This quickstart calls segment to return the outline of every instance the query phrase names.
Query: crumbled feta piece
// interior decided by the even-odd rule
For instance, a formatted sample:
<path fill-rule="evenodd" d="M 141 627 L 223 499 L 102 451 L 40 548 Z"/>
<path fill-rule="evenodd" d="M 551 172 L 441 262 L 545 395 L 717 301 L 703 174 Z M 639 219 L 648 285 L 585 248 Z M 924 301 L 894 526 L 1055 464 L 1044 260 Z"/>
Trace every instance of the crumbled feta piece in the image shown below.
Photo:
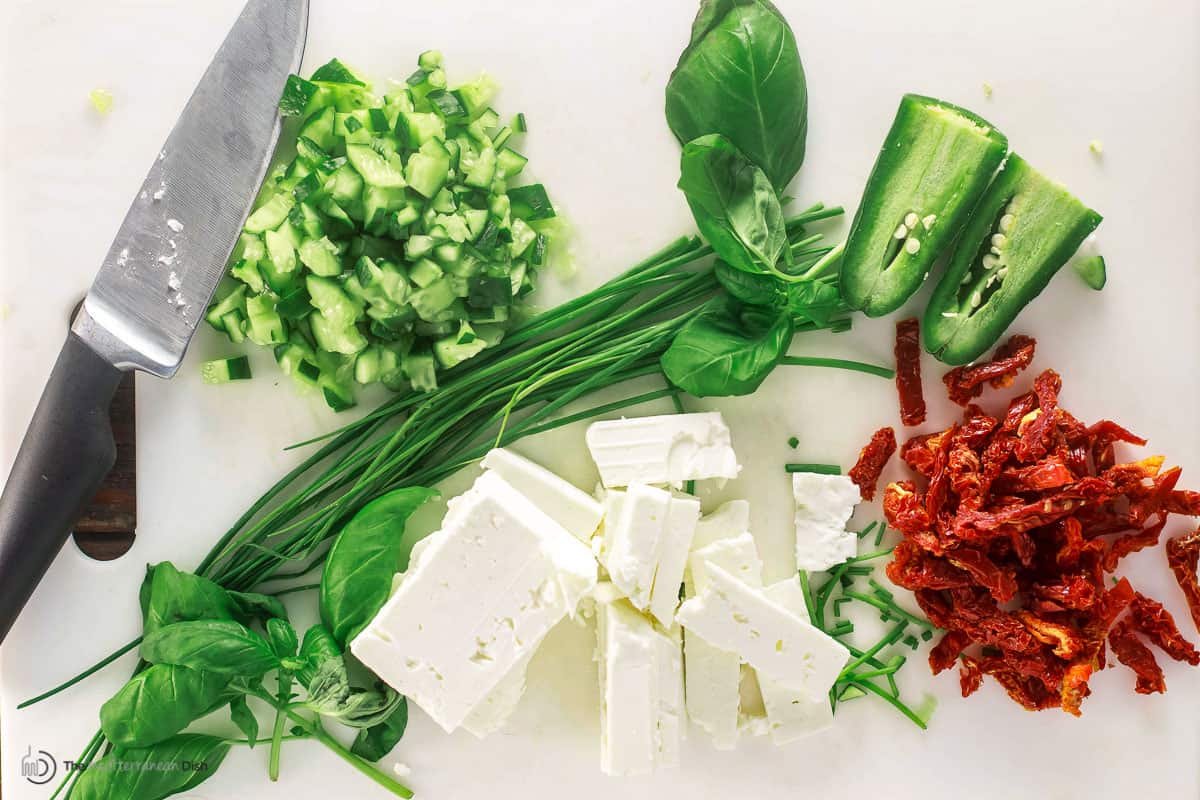
<path fill-rule="evenodd" d="M 624 487 L 633 484 L 670 484 L 677 487 L 689 480 L 736 477 L 739 469 L 731 444 L 730 432 L 719 412 L 666 415 L 598 422 L 588 428 L 585 440 L 606 487 Z"/>
<path fill-rule="evenodd" d="M 677 497 L 662 489 L 641 485 L 629 486 L 620 503 L 619 515 L 605 522 L 606 566 L 613 584 L 625 594 L 636 609 L 649 612 L 665 626 L 672 625 L 689 552 L 700 512 L 699 501 L 689 496 Z"/>
<path fill-rule="evenodd" d="M 598 611 L 597 635 L 601 701 L 601 770 L 608 775 L 630 775 L 647 773 L 660 766 L 677 765 L 683 717 L 683 690 L 680 642 L 678 627 L 672 632 L 662 631 L 622 599 L 608 604 Z"/>
<path fill-rule="evenodd" d="M 796 507 L 795 516 L 797 569 L 808 571 L 823 571 L 843 562 L 857 553 L 857 535 L 846 530 L 846 525 L 861 499 L 860 488 L 847 476 L 799 472 L 793 475 L 793 490 Z"/>
<path fill-rule="evenodd" d="M 686 631 L 684 640 L 686 704 L 689 718 L 712 738 L 714 748 L 731 751 L 736 745 L 739 729 L 741 658 L 736 654 L 714 646 L 692 631 Z M 743 500 L 726 503 L 698 523 L 685 586 L 688 598 L 708 586 L 707 563 L 714 563 L 753 585 L 761 585 L 762 564 L 748 527 L 749 523 L 749 505 Z"/>
<path fill-rule="evenodd" d="M 815 700 L 789 689 L 778 682 L 761 674 L 758 679 L 767 721 L 767 729 L 775 745 L 783 745 L 830 727 L 833 721 L 833 712 L 828 697 L 824 695 Z M 802 589 L 797 578 L 793 577 L 768 586 L 765 590 L 767 597 L 803 619 L 810 621 Z"/>
<path fill-rule="evenodd" d="M 355 656 L 396 690 L 411 699 L 448 732 L 460 727 L 535 650 L 551 628 L 577 606 L 596 584 L 596 565 L 590 551 L 499 475 L 488 471 L 464 494 L 450 501 L 441 529 L 426 539 L 392 597 L 350 647 Z M 473 727 L 487 727 L 477 719 Z"/>
<path fill-rule="evenodd" d="M 493 449 L 482 460 L 481 465 L 485 470 L 494 470 L 519 491 L 531 500 L 572 535 L 584 542 L 589 542 L 599 526 L 605 510 L 600 502 L 567 481 L 541 466 L 506 449 Z"/>
<path fill-rule="evenodd" d="M 768 597 L 764 591 L 747 585 L 716 565 L 708 563 L 709 585 L 695 597 L 685 600 L 676 617 L 684 629 L 700 636 L 713 645 L 737 654 L 755 669 L 758 674 L 773 679 L 786 688 L 814 700 L 823 696 L 833 684 L 850 654 L 841 644 Z"/>

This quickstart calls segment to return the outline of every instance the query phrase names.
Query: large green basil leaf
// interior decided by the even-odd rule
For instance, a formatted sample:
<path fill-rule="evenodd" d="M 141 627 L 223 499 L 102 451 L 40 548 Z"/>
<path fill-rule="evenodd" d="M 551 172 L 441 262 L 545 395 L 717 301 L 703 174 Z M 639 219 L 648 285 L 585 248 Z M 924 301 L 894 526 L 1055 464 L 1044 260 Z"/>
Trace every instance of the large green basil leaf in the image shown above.
<path fill-rule="evenodd" d="M 810 321 L 822 326 L 828 324 L 833 317 L 848 310 L 837 285 L 812 281 L 787 284 L 787 305 L 796 321 Z"/>
<path fill-rule="evenodd" d="M 680 330 L 661 359 L 662 369 L 673 385 L 697 397 L 746 395 L 755 391 L 786 354 L 794 331 L 791 315 L 787 309 L 778 310 L 743 308 L 736 300 L 721 296 Z"/>
<path fill-rule="evenodd" d="M 100 722 L 105 735 L 115 745 L 123 747 L 148 747 L 169 738 L 182 730 L 190 723 L 210 712 L 224 700 L 229 679 L 224 676 L 168 664 L 155 664 L 139 673 L 101 707 Z"/>
<path fill-rule="evenodd" d="M 352 753 L 372 762 L 378 761 L 387 755 L 404 736 L 408 720 L 408 707 L 405 697 L 400 697 L 398 703 L 390 715 L 378 724 L 359 730 L 351 748 Z"/>
<path fill-rule="evenodd" d="M 230 750 L 230 744 L 218 737 L 196 734 L 181 734 L 148 748 L 115 748 L 100 760 L 92 763 L 77 781 L 71 794 L 72 800 L 159 800 L 195 788 L 213 775 Z"/>
<path fill-rule="evenodd" d="M 733 268 L 750 273 L 777 273 L 777 262 L 790 257 L 786 228 L 777 194 L 762 170 L 750 162 L 726 139 L 718 135 L 707 135 L 687 143 L 683 150 L 679 188 L 684 192 L 699 230 L 720 258 Z"/>
<path fill-rule="evenodd" d="M 150 634 L 164 626 L 179 622 L 205 619 L 220 620 L 234 619 L 238 609 L 224 589 L 210 580 L 190 573 L 181 572 L 170 561 L 148 566 L 140 597 L 143 610 L 145 634 Z"/>
<path fill-rule="evenodd" d="M 258 741 L 259 731 L 258 719 L 248 705 L 246 695 L 238 695 L 231 700 L 230 704 L 231 720 L 247 738 L 248 747 L 253 748 Z"/>
<path fill-rule="evenodd" d="M 305 666 L 298 671 L 296 676 L 302 685 L 308 688 L 325 661 L 329 659 L 336 659 L 340 662 L 344 656 L 342 650 L 324 625 L 316 624 L 309 628 L 305 633 L 299 652 L 299 657 L 305 662 Z"/>
<path fill-rule="evenodd" d="M 344 647 L 377 613 L 389 596 L 394 575 L 399 569 L 402 556 L 401 542 L 406 522 L 415 510 L 438 493 L 424 487 L 407 487 L 390 492 L 365 505 L 347 524 L 337 537 L 327 556 L 320 585 L 320 611 L 322 621 L 340 647 Z"/>
<path fill-rule="evenodd" d="M 804 161 L 807 126 L 807 95 L 805 79 L 794 35 L 781 13 L 768 0 L 703 0 L 692 29 L 691 42 L 683 52 L 666 88 L 666 116 L 670 128 L 682 145 L 706 134 L 722 134 L 761 168 L 777 190 L 785 189 Z"/>
<path fill-rule="evenodd" d="M 171 624 L 146 635 L 141 645 L 142 658 L 152 663 L 173 664 L 232 677 L 254 679 L 279 666 L 279 660 L 266 640 L 241 624 L 232 621 L 198 620 Z"/>

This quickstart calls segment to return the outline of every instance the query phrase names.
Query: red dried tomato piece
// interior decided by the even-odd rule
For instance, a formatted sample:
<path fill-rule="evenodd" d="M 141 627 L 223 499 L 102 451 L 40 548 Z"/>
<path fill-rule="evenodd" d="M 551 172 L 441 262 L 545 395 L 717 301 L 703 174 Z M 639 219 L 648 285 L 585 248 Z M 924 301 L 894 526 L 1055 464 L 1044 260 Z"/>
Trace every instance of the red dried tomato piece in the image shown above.
<path fill-rule="evenodd" d="M 1079 661 L 1069 666 L 1064 674 L 1061 695 L 1061 709 L 1077 717 L 1081 715 L 1081 702 L 1092 693 L 1088 684 L 1094 669 L 1091 663 Z"/>
<path fill-rule="evenodd" d="M 1144 528 L 1122 536 L 1112 541 L 1105 555 L 1104 567 L 1107 572 L 1111 572 L 1115 570 L 1120 559 L 1129 554 L 1157 544 L 1168 517 L 1164 514 L 1159 516 L 1156 522 Z"/>
<path fill-rule="evenodd" d="M 998 602 L 1004 603 L 1012 599 L 1016 593 L 1017 587 L 1014 570 L 1000 568 L 980 550 L 968 547 L 957 547 L 947 552 L 946 557 L 951 564 L 968 573 L 974 578 L 976 584 L 987 589 Z"/>
<path fill-rule="evenodd" d="M 1173 659 L 1195 666 L 1200 665 L 1200 652 L 1182 636 L 1171 614 L 1158 602 L 1137 592 L 1130 606 L 1130 617 L 1135 628 Z"/>
<path fill-rule="evenodd" d="M 994 491 L 1010 494 L 1018 494 L 1043 491 L 1063 487 L 1076 481 L 1076 475 L 1060 458 L 1052 456 L 1040 462 L 1022 467 L 1006 470 L 998 476 L 993 486 Z"/>
<path fill-rule="evenodd" d="M 1035 677 L 1024 675 L 1013 669 L 1009 668 L 1005 660 L 996 658 L 974 659 L 966 656 L 960 672 L 960 682 L 964 696 L 974 692 L 981 684 L 984 673 L 990 675 L 1002 686 L 1012 699 L 1028 710 L 1042 710 L 1061 706 L 1060 694 L 1055 690 L 1048 689 L 1044 682 Z"/>
<path fill-rule="evenodd" d="M 1108 640 L 1118 661 L 1133 670 L 1136 675 L 1135 691 L 1141 694 L 1161 693 L 1166 691 L 1163 673 L 1151 651 L 1137 636 L 1130 619 L 1123 619 L 1110 630 Z"/>
<path fill-rule="evenodd" d="M 1166 544 L 1168 563 L 1185 597 L 1195 625 L 1200 631 L 1200 580 L 1198 580 L 1198 561 L 1200 561 L 1200 528 L 1192 533 L 1170 539 Z"/>
<path fill-rule="evenodd" d="M 1038 641 L 1052 647 L 1054 655 L 1065 660 L 1072 660 L 1085 650 L 1085 642 L 1081 633 L 1069 625 L 1051 620 L 1026 610 L 1016 612 L 1017 616 Z"/>
<path fill-rule="evenodd" d="M 956 443 L 965 445 L 976 451 L 986 444 L 990 436 L 1000 426 L 1000 420 L 989 415 L 975 404 L 969 404 L 964 411 L 963 422 L 956 433 Z"/>
<path fill-rule="evenodd" d="M 984 674 L 977 660 L 969 657 L 964 657 L 960 669 L 960 685 L 962 697 L 966 698 L 975 692 L 982 686 Z"/>
<path fill-rule="evenodd" d="M 973 586 L 974 582 L 969 573 L 957 568 L 945 560 L 931 555 L 911 540 L 906 539 L 898 543 L 893 553 L 893 560 L 886 566 L 886 572 L 890 580 L 897 585 L 910 590 L 923 589 L 933 589 L 938 590 Z"/>
<path fill-rule="evenodd" d="M 884 467 L 896 450 L 897 446 L 894 430 L 890 427 L 884 427 L 875 432 L 868 443 L 861 451 L 857 463 L 847 472 L 848 476 L 859 488 L 863 498 L 869 501 L 874 499 L 878 481 Z"/>
<path fill-rule="evenodd" d="M 972 644 L 970 637 L 962 631 L 947 631 L 938 642 L 931 649 L 929 655 L 929 661 L 933 674 L 937 674 L 953 666 L 964 649 Z"/>
<path fill-rule="evenodd" d="M 1113 446 L 1115 442 L 1123 442 L 1143 446 L 1147 443 L 1145 439 L 1136 435 L 1113 421 L 1107 420 L 1102 420 L 1087 428 L 1087 434 L 1091 441 L 1090 450 L 1097 469 L 1102 471 L 1115 464 L 1115 451 Z"/>
<path fill-rule="evenodd" d="M 925 434 L 911 438 L 900 448 L 900 458 L 913 470 L 927 478 L 932 477 L 934 465 L 934 456 L 942 437 L 948 435 L 948 431 L 936 434 Z"/>
<path fill-rule="evenodd" d="M 1053 605 L 1055 610 L 1088 610 L 1094 607 L 1098 599 L 1097 589 L 1085 576 L 1077 574 L 1064 577 L 1060 580 L 1049 584 L 1034 584 L 1031 588 L 1034 595 Z"/>
<path fill-rule="evenodd" d="M 1050 442 L 1050 434 L 1054 431 L 1058 418 L 1057 412 L 1058 398 L 1062 385 L 1061 377 L 1054 370 L 1045 370 L 1035 378 L 1034 389 L 1038 402 L 1038 409 L 1018 426 L 1018 441 L 1014 451 L 1015 458 L 1024 463 L 1031 463 L 1044 457 L 1049 450 Z"/>
<path fill-rule="evenodd" d="M 957 367 L 951 370 L 943 377 L 950 399 L 957 404 L 965 406 L 973 399 L 981 396 L 984 383 L 990 382 L 994 388 L 1003 388 L 1011 384 L 1015 376 L 1032 362 L 1037 341 L 1030 337 L 1017 335 L 996 350 L 992 360 L 971 366 Z"/>
<path fill-rule="evenodd" d="M 1185 490 L 1174 490 L 1168 495 L 1164 503 L 1163 508 L 1166 512 L 1188 516 L 1200 516 L 1200 492 Z"/>
<path fill-rule="evenodd" d="M 901 419 L 905 426 L 918 426 L 926 420 L 926 406 L 924 398 L 921 377 L 920 360 L 921 356 L 919 322 L 915 317 L 898 322 L 896 326 L 896 338 L 894 350 L 896 361 L 896 383 L 899 396 Z"/>

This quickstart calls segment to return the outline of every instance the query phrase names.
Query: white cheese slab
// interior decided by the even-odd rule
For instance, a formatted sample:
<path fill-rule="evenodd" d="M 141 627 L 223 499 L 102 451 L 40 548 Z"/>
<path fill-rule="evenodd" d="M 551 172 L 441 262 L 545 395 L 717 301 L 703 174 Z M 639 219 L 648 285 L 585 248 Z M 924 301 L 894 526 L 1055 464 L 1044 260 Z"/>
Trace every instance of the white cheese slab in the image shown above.
<path fill-rule="evenodd" d="M 767 729 L 774 744 L 783 745 L 825 730 L 833 724 L 833 711 L 827 695 L 814 699 L 790 689 L 765 675 L 759 675 L 758 680 L 767 720 Z M 768 598 L 805 620 L 810 621 L 802 589 L 797 578 L 792 577 L 766 587 L 765 592 Z"/>
<path fill-rule="evenodd" d="M 758 553 L 754 538 L 748 531 L 738 535 L 716 541 L 698 549 L 694 549 L 689 557 L 689 571 L 695 594 L 704 592 L 710 583 L 709 566 L 716 565 L 737 579 L 751 586 L 762 586 L 763 563 Z"/>
<path fill-rule="evenodd" d="M 604 507 L 599 501 L 561 477 L 541 466 L 507 449 L 499 448 L 490 451 L 481 462 L 482 468 L 496 472 L 566 530 L 585 543 L 590 541 L 599 526 L 604 514 Z"/>
<path fill-rule="evenodd" d="M 597 422 L 588 427 L 586 434 L 587 446 L 599 470 L 602 482 L 607 487 L 623 487 L 635 484 L 668 484 L 678 488 L 685 481 L 715 478 L 728 479 L 737 477 L 740 468 L 731 444 L 730 431 L 719 412 L 665 415 Z"/>
<path fill-rule="evenodd" d="M 524 694 L 526 685 L 526 672 L 533 652 L 511 667 L 509 672 L 483 701 L 474 708 L 463 722 L 462 727 L 477 737 L 481 739 L 503 728 L 515 710 Z"/>
<path fill-rule="evenodd" d="M 747 500 L 735 499 L 724 503 L 712 512 L 701 517 L 697 525 L 692 547 L 698 549 L 721 539 L 729 538 L 750 531 L 750 504 Z"/>
<path fill-rule="evenodd" d="M 796 553 L 797 569 L 807 571 L 826 571 L 857 554 L 857 534 L 846 530 L 846 525 L 862 498 L 858 487 L 846 476 L 799 472 L 793 475 L 793 492 L 795 504 Z"/>
<path fill-rule="evenodd" d="M 679 623 L 715 646 L 736 653 L 762 676 L 774 679 L 790 690 L 816 701 L 833 684 L 849 656 L 848 651 L 838 642 L 768 597 L 764 591 L 747 585 L 712 563 L 708 567 L 709 584 L 704 591 L 684 602 L 677 615 Z"/>
<path fill-rule="evenodd" d="M 642 485 L 632 485 L 620 500 L 617 517 L 605 519 L 603 548 L 606 568 L 614 585 L 626 595 L 635 608 L 649 612 L 666 627 L 672 625 L 689 552 L 700 515 L 700 502 L 691 496 L 675 496 L 663 489 Z"/>
<path fill-rule="evenodd" d="M 601 698 L 601 770 L 608 775 L 632 775 L 648 773 L 661 766 L 674 766 L 678 759 L 684 709 L 683 700 L 682 665 L 678 627 L 671 633 L 662 631 L 623 599 L 602 605 L 597 612 L 598 657 Z"/>
<path fill-rule="evenodd" d="M 564 617 L 573 614 L 581 598 L 595 588 L 597 564 L 588 549 L 494 471 L 481 475 L 469 491 L 450 501 L 441 529 L 429 536 L 396 591 L 366 629 L 349 646 L 356 657 L 399 692 L 407 696 L 448 732 L 457 729 L 536 649 L 548 631 Z"/>

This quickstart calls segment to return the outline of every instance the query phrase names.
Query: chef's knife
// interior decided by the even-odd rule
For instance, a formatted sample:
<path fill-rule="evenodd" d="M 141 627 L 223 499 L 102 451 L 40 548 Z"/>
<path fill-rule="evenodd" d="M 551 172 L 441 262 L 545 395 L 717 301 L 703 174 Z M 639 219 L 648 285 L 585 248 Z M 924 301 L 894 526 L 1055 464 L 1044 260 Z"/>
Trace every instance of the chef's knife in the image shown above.
<path fill-rule="evenodd" d="M 0 497 L 0 643 L 71 532 L 78 517 L 113 464 L 116 455 L 107 411 L 124 371 L 139 370 L 167 379 L 175 373 L 220 279 L 268 167 L 280 130 L 278 103 L 289 74 L 299 69 L 307 32 L 308 0 L 250 0 L 209 66 L 153 164 L 108 253 L 62 348 Z"/>

